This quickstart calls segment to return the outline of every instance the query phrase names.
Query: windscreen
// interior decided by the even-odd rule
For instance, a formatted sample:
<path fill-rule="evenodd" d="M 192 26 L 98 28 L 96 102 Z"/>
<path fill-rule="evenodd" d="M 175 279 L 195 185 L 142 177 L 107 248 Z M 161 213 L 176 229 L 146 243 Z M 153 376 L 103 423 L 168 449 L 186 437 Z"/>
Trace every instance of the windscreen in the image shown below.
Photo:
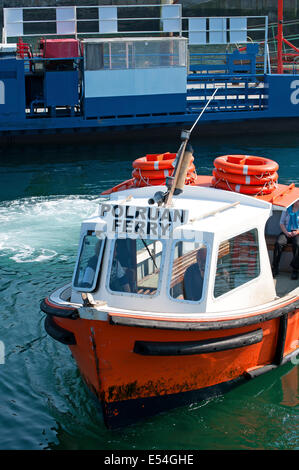
<path fill-rule="evenodd" d="M 97 237 L 94 232 L 92 232 L 85 235 L 82 241 L 80 249 L 80 253 L 74 278 L 73 282 L 73 286 L 78 289 L 81 289 L 85 291 L 90 291 L 94 289 L 97 281 L 97 276 L 104 246 L 105 240 Z"/>
<path fill-rule="evenodd" d="M 114 244 L 112 260 L 109 279 L 109 287 L 112 292 L 122 292 L 133 293 L 139 295 L 156 295 L 159 286 L 161 270 L 161 264 L 163 249 L 163 244 L 161 241 L 148 239 L 117 239 Z"/>

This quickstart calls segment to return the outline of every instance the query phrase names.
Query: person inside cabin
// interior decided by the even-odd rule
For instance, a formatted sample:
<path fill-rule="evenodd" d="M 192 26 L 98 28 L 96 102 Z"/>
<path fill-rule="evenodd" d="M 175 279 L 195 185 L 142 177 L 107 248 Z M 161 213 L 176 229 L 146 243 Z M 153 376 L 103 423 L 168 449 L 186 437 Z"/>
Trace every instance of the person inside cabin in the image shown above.
<path fill-rule="evenodd" d="M 281 216 L 280 223 L 281 232 L 277 238 L 275 243 L 272 267 L 273 276 L 276 277 L 279 272 L 279 266 L 281 255 L 285 247 L 290 243 L 292 244 L 293 258 L 291 262 L 291 266 L 293 270 L 291 278 L 294 279 L 298 279 L 299 263 L 299 199 L 295 203 L 284 211 Z"/>
<path fill-rule="evenodd" d="M 121 246 L 120 240 L 117 240 L 115 244 L 114 252 L 111 269 L 110 276 L 110 288 L 112 291 L 123 292 L 131 292 L 130 286 L 129 279 L 127 271 L 121 264 L 119 260 L 122 254 Z"/>
<path fill-rule="evenodd" d="M 184 300 L 190 300 L 197 301 L 201 299 L 203 286 L 206 258 L 207 251 L 205 247 L 201 247 L 197 252 L 196 258 L 196 262 L 188 267 L 185 273 L 184 278 Z"/>

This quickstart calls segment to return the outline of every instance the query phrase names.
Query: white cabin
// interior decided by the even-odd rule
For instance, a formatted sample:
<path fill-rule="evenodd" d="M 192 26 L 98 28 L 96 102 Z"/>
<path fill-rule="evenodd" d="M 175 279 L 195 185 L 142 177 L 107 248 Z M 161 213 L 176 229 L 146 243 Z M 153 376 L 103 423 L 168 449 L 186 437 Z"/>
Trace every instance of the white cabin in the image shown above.
<path fill-rule="evenodd" d="M 78 257 L 73 277 L 71 302 L 82 303 L 82 293 L 87 293 L 94 306 L 98 305 L 107 312 L 134 311 L 149 313 L 181 315 L 199 314 L 208 316 L 210 312 L 238 311 L 268 303 L 277 298 L 265 238 L 265 226 L 273 208 L 270 203 L 240 194 L 203 187 L 185 187 L 184 192 L 180 197 L 174 197 L 170 209 L 148 203 L 154 192 L 165 189 L 160 187 L 145 187 L 111 194 L 109 199 L 100 203 L 99 216 L 84 221 L 82 225 Z"/>

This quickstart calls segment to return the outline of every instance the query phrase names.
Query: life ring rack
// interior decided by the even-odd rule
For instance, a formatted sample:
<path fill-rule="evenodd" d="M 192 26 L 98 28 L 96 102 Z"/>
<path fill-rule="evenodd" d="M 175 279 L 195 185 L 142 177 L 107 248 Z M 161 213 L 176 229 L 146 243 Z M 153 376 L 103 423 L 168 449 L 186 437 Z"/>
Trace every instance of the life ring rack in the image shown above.
<path fill-rule="evenodd" d="M 278 171 L 279 166 L 276 162 L 270 159 L 263 157 L 252 156 L 244 155 L 226 155 L 217 157 L 214 161 L 214 166 L 218 169 L 230 173 L 244 175 L 270 175 Z"/>

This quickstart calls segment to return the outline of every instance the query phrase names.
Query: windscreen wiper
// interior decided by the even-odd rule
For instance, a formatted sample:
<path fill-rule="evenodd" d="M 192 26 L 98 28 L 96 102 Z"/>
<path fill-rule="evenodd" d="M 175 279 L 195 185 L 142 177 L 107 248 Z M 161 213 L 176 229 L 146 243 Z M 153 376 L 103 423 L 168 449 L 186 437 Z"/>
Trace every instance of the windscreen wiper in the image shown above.
<path fill-rule="evenodd" d="M 141 238 L 141 240 L 149 254 L 153 262 L 156 269 L 158 270 L 158 267 L 157 266 L 154 258 L 148 247 L 148 246 L 144 240 L 144 239 Z"/>

